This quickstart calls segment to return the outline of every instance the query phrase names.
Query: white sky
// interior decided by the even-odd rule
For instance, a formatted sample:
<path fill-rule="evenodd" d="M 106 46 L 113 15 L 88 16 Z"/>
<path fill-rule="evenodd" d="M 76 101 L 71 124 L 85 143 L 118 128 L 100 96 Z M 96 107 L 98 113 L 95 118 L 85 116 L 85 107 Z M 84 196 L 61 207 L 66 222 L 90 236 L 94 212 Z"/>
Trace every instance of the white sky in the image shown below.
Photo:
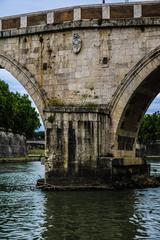
<path fill-rule="evenodd" d="M 73 0 L 75 1 L 71 0 L 0 0 L 0 16 L 5 16 L 9 15 L 25 13 L 29 12 L 45 10 L 57 8 L 62 8 L 62 7 L 78 5 L 83 4 L 92 4 L 101 3 L 101 0 Z"/>
<path fill-rule="evenodd" d="M 0 0 L 0 16 L 5 16 L 18 14 L 30 12 L 37 11 L 52 9 L 65 7 L 70 6 L 81 5 L 102 3 L 102 0 L 58 0 Z M 115 2 L 124 2 L 124 0 L 106 0 L 106 3 Z M 140 0 L 134 0 L 134 3 L 135 2 Z M 130 2 L 133 1 L 133 0 L 130 0 Z"/>

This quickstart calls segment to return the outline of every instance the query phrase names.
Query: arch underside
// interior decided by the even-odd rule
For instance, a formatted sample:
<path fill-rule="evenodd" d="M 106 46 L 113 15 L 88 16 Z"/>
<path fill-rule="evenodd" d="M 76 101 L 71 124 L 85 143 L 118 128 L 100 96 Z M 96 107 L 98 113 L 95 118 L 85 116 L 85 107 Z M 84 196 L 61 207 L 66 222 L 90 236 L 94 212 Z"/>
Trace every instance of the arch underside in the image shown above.
<path fill-rule="evenodd" d="M 117 130 L 118 144 L 118 150 L 132 150 L 136 139 L 141 122 L 146 111 L 153 100 L 157 95 L 160 91 L 160 67 L 159 67 L 153 71 L 140 85 L 133 94 L 129 100 L 125 108 L 119 123 L 118 132 Z"/>
<path fill-rule="evenodd" d="M 113 126 L 113 138 L 114 154 L 117 156 L 130 156 L 135 157 L 135 145 L 140 125 L 146 111 L 153 100 L 157 95 L 160 91 L 160 63 L 159 58 L 160 52 L 160 48 L 156 48 L 155 50 L 148 54 L 148 57 L 145 57 L 143 63 L 143 59 L 134 67 L 134 71 L 128 74 L 122 83 L 121 88 L 117 91 L 118 93 L 115 97 L 111 112 L 112 112 Z"/>
<path fill-rule="evenodd" d="M 37 108 L 38 109 L 42 119 L 44 119 L 43 114 L 44 107 L 46 106 L 47 102 L 46 97 L 34 77 L 29 71 L 18 62 L 10 56 L 6 55 L 6 53 L 4 53 L 0 52 L 0 68 L 2 68 L 8 71 L 9 72 L 19 81 L 29 94 L 33 100 Z"/>

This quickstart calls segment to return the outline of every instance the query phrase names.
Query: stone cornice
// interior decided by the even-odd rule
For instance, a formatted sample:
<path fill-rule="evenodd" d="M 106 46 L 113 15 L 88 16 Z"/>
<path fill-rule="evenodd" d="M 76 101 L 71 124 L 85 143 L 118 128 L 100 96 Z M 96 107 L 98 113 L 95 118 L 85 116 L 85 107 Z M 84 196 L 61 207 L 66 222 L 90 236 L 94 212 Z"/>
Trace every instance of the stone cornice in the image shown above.
<path fill-rule="evenodd" d="M 140 27 L 140 28 L 152 26 L 160 26 L 160 17 L 156 17 L 158 18 L 149 18 L 133 19 L 129 19 L 109 20 L 100 20 L 82 21 L 82 20 L 74 22 L 73 21 L 60 24 L 52 25 L 36 26 L 23 28 L 15 29 L 11 29 L 3 31 L 0 31 L 0 38 L 5 38 L 18 36 L 25 35 L 30 35 L 51 32 L 56 32 L 63 31 L 80 29 L 95 28 L 107 28 L 136 27 Z"/>
<path fill-rule="evenodd" d="M 160 25 L 160 1 L 155 1 L 153 2 L 146 2 L 126 3 L 108 4 L 90 5 L 70 7 L 69 8 L 52 10 L 38 12 L 7 17 L 0 18 L 0 37 L 6 37 L 38 33 L 54 31 L 62 31 L 71 29 L 84 28 L 97 28 L 108 27 L 106 28 L 121 27 L 144 26 Z"/>

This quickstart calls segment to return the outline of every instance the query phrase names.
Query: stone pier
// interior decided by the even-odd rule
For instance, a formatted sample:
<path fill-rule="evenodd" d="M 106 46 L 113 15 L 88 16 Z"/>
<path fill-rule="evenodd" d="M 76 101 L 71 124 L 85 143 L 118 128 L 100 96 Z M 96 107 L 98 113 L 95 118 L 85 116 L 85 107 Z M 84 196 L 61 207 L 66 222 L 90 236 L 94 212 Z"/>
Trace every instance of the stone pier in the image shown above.
<path fill-rule="evenodd" d="M 100 175 L 99 166 L 98 168 L 99 163 L 98 159 L 102 156 L 107 156 L 109 149 L 109 128 L 110 122 L 108 110 L 101 109 L 89 107 L 60 107 L 50 107 L 45 110 L 46 121 L 47 131 L 47 140 L 46 153 L 47 157 L 46 164 L 46 180 L 52 181 L 51 180 L 57 178 L 94 178 Z"/>
<path fill-rule="evenodd" d="M 144 160 L 140 158 L 131 158 L 115 157 L 110 150 L 111 137 L 110 135 L 112 124 L 110 117 L 109 111 L 110 110 L 98 107 L 85 107 L 53 106 L 45 109 L 46 133 L 46 160 L 45 164 L 46 170 L 45 180 L 46 184 L 50 184 L 56 186 L 65 186 L 69 185 L 76 186 L 80 184 L 85 186 L 89 183 L 89 186 L 95 186 L 97 183 L 100 187 L 102 183 L 108 183 L 114 180 L 130 174 L 141 174 L 148 173 L 148 168 Z"/>

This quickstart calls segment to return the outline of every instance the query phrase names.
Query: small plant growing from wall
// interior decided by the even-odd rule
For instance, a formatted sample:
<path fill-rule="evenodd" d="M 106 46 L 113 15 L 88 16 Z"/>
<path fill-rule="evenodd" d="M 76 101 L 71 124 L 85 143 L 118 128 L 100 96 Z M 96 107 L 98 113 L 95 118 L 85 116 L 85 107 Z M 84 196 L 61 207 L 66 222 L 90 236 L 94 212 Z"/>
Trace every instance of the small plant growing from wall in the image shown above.
<path fill-rule="evenodd" d="M 52 115 L 48 117 L 48 121 L 49 123 L 53 123 L 55 121 L 55 117 L 56 116 Z"/>

